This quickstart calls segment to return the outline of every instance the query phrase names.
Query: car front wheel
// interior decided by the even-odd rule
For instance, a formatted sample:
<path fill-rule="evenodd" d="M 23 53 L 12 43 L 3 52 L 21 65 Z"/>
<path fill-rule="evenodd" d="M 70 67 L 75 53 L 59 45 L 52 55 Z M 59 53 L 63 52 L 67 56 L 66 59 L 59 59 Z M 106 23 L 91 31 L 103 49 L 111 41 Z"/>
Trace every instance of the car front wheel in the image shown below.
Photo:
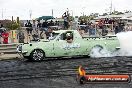
<path fill-rule="evenodd" d="M 30 59 L 33 61 L 41 61 L 45 58 L 45 54 L 44 54 L 43 50 L 39 49 L 35 49 L 35 51 L 34 49 L 30 55 Z"/>

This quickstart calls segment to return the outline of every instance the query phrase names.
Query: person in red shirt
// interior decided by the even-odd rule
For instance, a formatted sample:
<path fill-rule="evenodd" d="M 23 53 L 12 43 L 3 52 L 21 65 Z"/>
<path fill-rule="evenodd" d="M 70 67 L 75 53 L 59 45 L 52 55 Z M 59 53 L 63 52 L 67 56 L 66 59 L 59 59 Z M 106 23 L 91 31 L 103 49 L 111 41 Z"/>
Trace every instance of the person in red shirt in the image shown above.
<path fill-rule="evenodd" d="M 2 32 L 3 44 L 8 44 L 8 40 L 9 34 L 7 31 L 8 30 L 4 30 L 3 34 Z"/>

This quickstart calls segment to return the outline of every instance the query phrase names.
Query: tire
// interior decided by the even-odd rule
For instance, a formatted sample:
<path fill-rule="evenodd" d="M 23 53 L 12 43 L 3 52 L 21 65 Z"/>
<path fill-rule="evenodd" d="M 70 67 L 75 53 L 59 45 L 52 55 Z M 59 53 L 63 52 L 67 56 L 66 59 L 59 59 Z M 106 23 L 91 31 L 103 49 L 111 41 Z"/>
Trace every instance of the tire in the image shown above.
<path fill-rule="evenodd" d="M 25 59 L 29 59 L 31 57 L 27 56 L 23 56 Z"/>
<path fill-rule="evenodd" d="M 30 57 L 31 56 L 24 56 L 24 60 L 25 59 L 30 62 L 31 61 L 32 61 Z"/>
<path fill-rule="evenodd" d="M 103 48 L 101 45 L 97 45 L 95 46 L 94 47 L 94 48 L 98 48 L 99 53 Z"/>
<path fill-rule="evenodd" d="M 94 57 L 93 55 L 96 54 L 93 52 L 95 52 L 94 48 L 95 50 L 96 48 L 96 52 L 101 53 L 101 52 L 103 49 L 104 48 L 100 45 L 98 45 L 94 46 L 91 50 L 89 56 L 90 54 L 90 58 L 91 56 Z"/>
<path fill-rule="evenodd" d="M 92 54 L 92 50 L 95 48 L 98 48 L 98 52 L 99 52 L 104 48 L 100 45 L 98 45 L 94 46 L 91 50 L 91 52 Z"/>
<path fill-rule="evenodd" d="M 33 61 L 41 61 L 45 58 L 45 54 L 43 50 L 39 49 L 36 49 L 32 51 L 30 55 L 30 60 Z"/>
<path fill-rule="evenodd" d="M 116 56 L 114 57 L 120 57 L 121 55 L 121 51 L 120 50 L 122 49 L 114 49 L 116 50 L 112 53 Z"/>

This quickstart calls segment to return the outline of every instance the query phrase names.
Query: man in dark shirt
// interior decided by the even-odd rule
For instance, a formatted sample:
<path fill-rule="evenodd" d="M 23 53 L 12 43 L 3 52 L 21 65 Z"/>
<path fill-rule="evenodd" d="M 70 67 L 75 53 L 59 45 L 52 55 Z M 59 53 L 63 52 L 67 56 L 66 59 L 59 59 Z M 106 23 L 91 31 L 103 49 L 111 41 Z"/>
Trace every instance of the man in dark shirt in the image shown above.
<path fill-rule="evenodd" d="M 0 45 L 2 41 L 1 40 L 2 35 L 3 31 L 0 27 Z"/>
<path fill-rule="evenodd" d="M 63 15 L 64 23 L 64 29 L 68 29 L 69 25 L 68 18 L 68 14 L 66 14 L 66 11 Z"/>
<path fill-rule="evenodd" d="M 32 34 L 32 23 L 31 25 L 30 21 L 27 20 L 27 24 L 26 22 L 25 27 L 28 27 L 26 29 L 28 34 Z"/>
<path fill-rule="evenodd" d="M 17 36 L 19 43 L 24 43 L 25 36 L 22 30 L 20 30 L 17 35 Z"/>
<path fill-rule="evenodd" d="M 42 27 L 43 31 L 47 31 L 48 26 L 48 22 L 46 21 L 42 23 Z"/>
<path fill-rule="evenodd" d="M 28 25 L 30 34 L 32 34 L 32 32 L 33 28 L 32 30 L 32 25 L 30 21 L 29 20 Z"/>
<path fill-rule="evenodd" d="M 28 23 L 28 19 L 27 22 L 25 25 L 25 27 L 28 27 L 26 28 L 28 35 L 30 32 L 29 33 Z"/>
<path fill-rule="evenodd" d="M 41 29 L 42 25 L 40 22 L 41 21 L 38 21 L 37 26 L 38 29 Z"/>

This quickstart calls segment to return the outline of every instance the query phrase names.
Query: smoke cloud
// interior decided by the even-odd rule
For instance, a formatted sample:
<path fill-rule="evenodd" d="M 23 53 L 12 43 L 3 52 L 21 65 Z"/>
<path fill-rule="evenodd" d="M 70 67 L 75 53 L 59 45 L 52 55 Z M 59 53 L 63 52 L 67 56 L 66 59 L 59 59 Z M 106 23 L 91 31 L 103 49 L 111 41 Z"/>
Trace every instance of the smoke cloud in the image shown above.
<path fill-rule="evenodd" d="M 127 31 L 129 32 L 122 32 L 117 34 L 117 36 L 119 40 L 121 49 L 120 50 L 120 54 L 123 56 L 132 56 L 132 31 Z"/>
<path fill-rule="evenodd" d="M 120 49 L 118 50 L 116 50 L 112 52 L 108 51 L 105 47 L 101 48 L 102 47 L 97 47 L 93 48 L 90 54 L 90 56 L 95 58 L 102 57 L 108 57 L 123 56 L 132 56 L 132 31 L 127 31 L 129 32 L 123 32 L 119 33 L 116 35 L 119 41 L 120 45 Z"/>

